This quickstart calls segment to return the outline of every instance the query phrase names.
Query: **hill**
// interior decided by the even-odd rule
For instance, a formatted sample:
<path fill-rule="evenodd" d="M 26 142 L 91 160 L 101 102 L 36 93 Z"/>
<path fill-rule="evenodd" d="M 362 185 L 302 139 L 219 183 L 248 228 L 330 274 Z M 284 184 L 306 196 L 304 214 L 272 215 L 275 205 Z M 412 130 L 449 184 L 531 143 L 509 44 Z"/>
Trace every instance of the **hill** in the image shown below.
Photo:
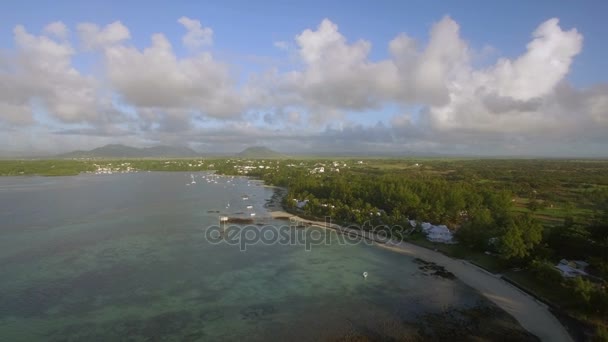
<path fill-rule="evenodd" d="M 264 158 L 268 159 L 277 158 L 285 158 L 286 156 L 278 152 L 272 150 L 268 148 L 261 146 L 256 146 L 254 147 L 250 147 L 235 155 L 241 158 L 260 159 Z"/>
<path fill-rule="evenodd" d="M 87 151 L 80 150 L 58 155 L 57 158 L 149 158 L 172 157 L 197 157 L 201 155 L 190 148 L 184 147 L 169 146 L 161 145 L 152 147 L 140 148 L 132 147 L 119 144 L 110 144 Z"/>

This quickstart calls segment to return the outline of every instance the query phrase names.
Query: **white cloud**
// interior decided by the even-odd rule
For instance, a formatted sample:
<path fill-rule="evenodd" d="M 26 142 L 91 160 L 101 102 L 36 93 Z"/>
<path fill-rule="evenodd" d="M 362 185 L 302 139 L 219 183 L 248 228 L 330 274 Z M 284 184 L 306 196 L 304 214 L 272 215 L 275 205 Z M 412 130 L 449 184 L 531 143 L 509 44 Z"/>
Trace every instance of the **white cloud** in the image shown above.
<path fill-rule="evenodd" d="M 513 61 L 501 59 L 487 77 L 491 78 L 486 86 L 492 91 L 496 91 L 500 96 L 508 96 L 518 100 L 525 100 L 549 94 L 554 88 L 565 76 L 569 70 L 573 59 L 582 49 L 583 37 L 574 29 L 565 32 L 559 27 L 557 19 L 553 18 L 541 24 L 533 33 L 533 39 L 527 46 L 527 52 Z"/>
<path fill-rule="evenodd" d="M 6 71 L 0 72 L 0 86 L 4 91 L 0 92 L 0 116 L 6 121 L 14 123 L 33 123 L 33 110 L 37 107 L 46 111 L 52 118 L 65 122 L 97 121 L 100 114 L 98 110 L 102 97 L 97 94 L 97 81 L 90 77 L 83 75 L 72 66 L 71 59 L 75 52 L 67 41 L 57 41 L 45 35 L 38 36 L 30 34 L 23 26 L 19 25 L 14 28 L 14 36 L 16 47 L 14 58 L 9 61 Z"/>
<path fill-rule="evenodd" d="M 69 31 L 67 27 L 64 23 L 60 21 L 56 21 L 49 24 L 44 28 L 44 33 L 51 35 L 52 35 L 58 38 L 63 39 L 67 38 Z"/>
<path fill-rule="evenodd" d="M 77 30 L 84 48 L 88 50 L 91 50 L 103 48 L 130 39 L 130 33 L 127 27 L 123 25 L 120 21 L 116 21 L 107 25 L 102 30 L 98 25 L 91 23 L 81 23 L 77 25 Z"/>
<path fill-rule="evenodd" d="M 232 79 L 228 65 L 215 60 L 209 52 L 200 53 L 195 56 L 180 58 L 176 56 L 170 43 L 163 34 L 154 34 L 150 46 L 141 50 L 131 46 L 119 45 L 107 46 L 104 50 L 106 75 L 111 85 L 127 103 L 139 108 L 148 108 L 199 111 L 207 115 L 215 117 L 238 117 L 242 112 L 241 100 L 235 90 L 235 83 Z"/>
<path fill-rule="evenodd" d="M 336 24 L 327 19 L 323 20 L 316 30 L 307 29 L 295 37 L 297 52 L 303 64 L 303 69 L 283 73 L 271 72 L 255 80 L 257 88 L 273 90 L 257 97 L 266 99 L 274 105 L 282 106 L 297 105 L 305 108 L 311 113 L 310 118 L 317 123 L 323 123 L 328 120 L 340 119 L 346 111 L 366 111 L 379 109 L 387 103 L 428 105 L 433 104 L 446 104 L 449 100 L 449 86 L 452 78 L 464 73 L 468 73 L 469 49 L 465 43 L 459 36 L 459 26 L 447 16 L 433 27 L 430 42 L 424 50 L 420 51 L 416 41 L 404 34 L 399 35 L 388 44 L 392 58 L 378 61 L 370 61 L 371 42 L 364 40 L 359 40 L 351 43 L 340 33 Z"/>
<path fill-rule="evenodd" d="M 574 56 L 582 50 L 582 36 L 574 29 L 565 32 L 559 27 L 557 19 L 550 19 L 540 25 L 533 35 L 533 40 L 529 43 L 526 53 L 513 60 L 502 58 L 491 68 L 480 70 L 471 70 L 470 66 L 464 63 L 458 68 L 462 71 L 452 75 L 446 88 L 449 95 L 449 102 L 441 105 L 430 104 L 428 112 L 434 127 L 442 131 L 464 130 L 471 131 L 518 134 L 537 134 L 546 133 L 547 128 L 556 129 L 562 125 L 572 125 L 554 107 L 552 95 L 569 70 Z"/>
<path fill-rule="evenodd" d="M 448 88 L 453 80 L 470 71 L 469 63 L 470 55 L 469 48 L 459 35 L 459 25 L 449 17 L 445 17 L 440 21 L 434 24 L 430 34 L 430 39 L 425 49 L 420 52 L 417 42 L 403 33 L 399 35 L 389 43 L 389 47 L 394 63 L 397 68 L 400 79 L 396 100 L 406 103 L 411 102 L 429 105 L 443 104 L 448 102 L 450 96 Z"/>
<path fill-rule="evenodd" d="M 281 50 L 283 50 L 285 51 L 289 49 L 289 43 L 285 41 L 275 41 L 273 44 L 273 46 Z"/>
<path fill-rule="evenodd" d="M 181 24 L 187 29 L 187 33 L 183 36 L 182 41 L 185 46 L 193 50 L 201 47 L 208 46 L 212 45 L 213 41 L 213 29 L 206 27 L 202 27 L 200 21 L 188 18 L 189 17 L 182 17 L 177 20 Z"/>
<path fill-rule="evenodd" d="M 378 107 L 388 96 L 396 81 L 394 65 L 387 61 L 375 63 L 366 60 L 372 45 L 367 41 L 362 40 L 349 44 L 344 36 L 338 31 L 338 27 L 328 19 L 324 19 L 315 31 L 308 29 L 296 36 L 297 52 L 304 66 L 304 70 L 296 70 L 284 73 L 272 71 L 252 80 L 249 86 L 255 88 L 252 92 L 257 94 L 254 98 L 263 100 L 265 104 L 274 107 L 297 106 L 305 108 L 310 114 L 312 122 L 319 124 L 330 118 L 340 118 L 346 110 L 361 110 Z"/>

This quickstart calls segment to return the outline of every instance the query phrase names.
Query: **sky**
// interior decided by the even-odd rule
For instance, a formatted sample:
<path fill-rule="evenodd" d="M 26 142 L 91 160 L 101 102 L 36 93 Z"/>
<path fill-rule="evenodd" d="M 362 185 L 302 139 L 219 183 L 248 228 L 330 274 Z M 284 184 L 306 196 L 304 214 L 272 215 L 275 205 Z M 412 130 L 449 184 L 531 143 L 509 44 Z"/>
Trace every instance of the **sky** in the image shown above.
<path fill-rule="evenodd" d="M 489 156 L 608 157 L 608 49 L 606 45 L 608 1 L 304 1 L 52 1 L 21 1 L 2 1 L 0 13 L 0 156 L 44 155 L 117 143 L 141 147 L 163 144 L 188 146 L 202 152 L 229 153 L 260 144 L 284 153 L 431 154 Z"/>

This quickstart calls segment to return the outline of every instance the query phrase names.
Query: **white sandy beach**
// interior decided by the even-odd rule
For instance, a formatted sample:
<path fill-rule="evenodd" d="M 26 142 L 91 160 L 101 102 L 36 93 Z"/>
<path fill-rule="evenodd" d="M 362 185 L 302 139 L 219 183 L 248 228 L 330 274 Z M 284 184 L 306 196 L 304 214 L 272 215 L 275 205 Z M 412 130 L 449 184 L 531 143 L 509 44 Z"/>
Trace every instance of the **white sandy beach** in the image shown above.
<path fill-rule="evenodd" d="M 499 277 L 463 260 L 453 259 L 435 251 L 405 242 L 391 242 L 384 244 L 379 242 L 377 246 L 431 262 L 441 266 L 453 273 L 456 277 L 469 286 L 477 290 L 483 295 L 514 317 L 524 328 L 538 337 L 543 341 L 560 342 L 572 341 L 571 337 L 561 323 L 552 315 L 547 306 L 510 284 L 506 282 Z M 314 221 L 303 219 L 283 211 L 272 211 L 272 217 L 291 217 L 303 222 L 322 227 L 327 227 L 324 222 Z M 349 229 L 332 224 L 330 228 L 354 233 L 360 235 L 360 231 Z"/>

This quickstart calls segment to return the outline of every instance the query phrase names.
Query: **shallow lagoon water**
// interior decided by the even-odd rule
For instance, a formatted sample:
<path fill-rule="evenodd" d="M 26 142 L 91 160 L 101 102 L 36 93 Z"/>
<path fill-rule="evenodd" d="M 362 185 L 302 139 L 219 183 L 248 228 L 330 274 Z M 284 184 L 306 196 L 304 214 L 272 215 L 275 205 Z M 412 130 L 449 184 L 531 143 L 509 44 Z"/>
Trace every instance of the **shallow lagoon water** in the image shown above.
<path fill-rule="evenodd" d="M 207 183 L 199 172 L 194 174 L 197 183 L 189 185 L 192 173 L 153 173 L 144 173 L 63 177 L 0 177 L 0 339 L 8 341 L 58 340 L 282 340 L 292 337 L 302 340 L 334 339 L 349 335 L 399 339 L 417 334 L 416 321 L 434 314 L 492 305 L 479 294 L 459 281 L 426 275 L 413 259 L 365 243 L 339 245 L 334 232 L 319 232 L 332 234 L 332 244 L 314 245 L 309 252 L 302 245 L 256 244 L 243 251 L 237 246 L 224 243 L 212 244 L 205 237 L 206 228 L 218 224 L 218 213 L 248 212 L 246 205 L 253 204 L 256 221 L 267 225 L 286 226 L 289 222 L 272 220 L 263 206 L 274 190 L 243 178 L 220 178 L 217 183 Z M 362 276 L 363 271 L 370 273 L 366 280 Z"/>

